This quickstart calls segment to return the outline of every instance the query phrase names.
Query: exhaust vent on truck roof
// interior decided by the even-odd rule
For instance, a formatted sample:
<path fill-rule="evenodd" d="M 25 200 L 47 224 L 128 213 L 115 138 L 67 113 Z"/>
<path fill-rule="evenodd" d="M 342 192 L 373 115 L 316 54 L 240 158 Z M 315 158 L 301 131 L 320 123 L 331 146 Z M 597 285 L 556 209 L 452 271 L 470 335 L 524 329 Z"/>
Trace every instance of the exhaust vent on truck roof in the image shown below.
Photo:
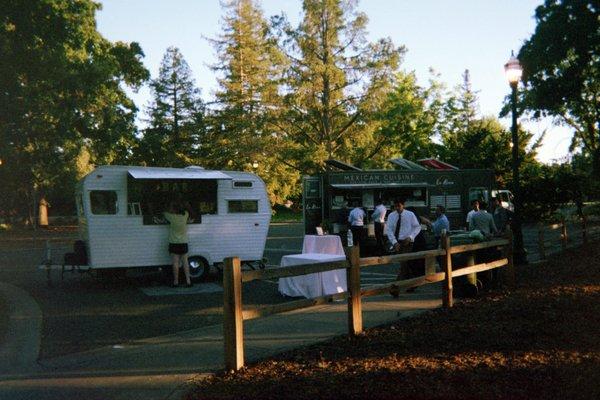
<path fill-rule="evenodd" d="M 395 165 L 396 168 L 399 169 L 417 171 L 427 170 L 428 169 L 418 164 L 403 158 L 397 158 L 395 159 L 390 159 L 389 162 Z"/>
<path fill-rule="evenodd" d="M 344 171 L 362 171 L 362 169 L 350 164 L 345 163 L 338 160 L 332 159 L 328 159 L 324 161 L 326 164 Z"/>

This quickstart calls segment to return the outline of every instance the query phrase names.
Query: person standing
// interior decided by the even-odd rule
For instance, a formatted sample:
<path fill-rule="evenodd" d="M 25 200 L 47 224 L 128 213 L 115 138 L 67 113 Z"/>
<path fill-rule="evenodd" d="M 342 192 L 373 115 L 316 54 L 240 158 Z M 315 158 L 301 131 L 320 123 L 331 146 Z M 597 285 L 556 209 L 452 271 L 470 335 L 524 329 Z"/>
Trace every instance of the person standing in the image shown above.
<path fill-rule="evenodd" d="M 473 209 L 469 211 L 466 218 L 466 224 L 468 230 L 471 222 L 471 220 L 472 216 L 480 210 L 480 204 L 479 200 L 476 199 L 471 202 L 472 208 Z"/>
<path fill-rule="evenodd" d="M 447 233 L 450 229 L 450 224 L 448 219 L 445 214 L 445 207 L 441 205 L 437 205 L 435 210 L 436 220 L 429 223 L 435 238 L 436 242 L 436 247 L 438 246 L 444 229 Z"/>
<path fill-rule="evenodd" d="M 360 207 L 356 200 L 353 204 L 354 207 L 350 213 L 348 217 L 348 221 L 352 234 L 353 241 L 353 245 L 357 245 L 357 243 L 362 251 L 364 247 L 364 235 L 366 214 L 364 210 Z"/>
<path fill-rule="evenodd" d="M 480 210 L 472 215 L 469 224 L 469 230 L 478 230 L 482 232 L 487 239 L 499 232 L 494 222 L 493 216 L 486 211 L 486 204 L 482 202 L 482 206 Z"/>
<path fill-rule="evenodd" d="M 507 226 L 512 218 L 511 212 L 507 209 L 502 206 L 500 200 L 497 198 L 493 198 L 493 217 L 495 225 L 499 232 L 504 232 Z"/>
<path fill-rule="evenodd" d="M 377 246 L 378 255 L 383 255 L 385 252 L 384 231 L 385 221 L 387 210 L 381 199 L 377 199 L 377 204 L 371 217 L 374 222 L 374 228 Z"/>
<path fill-rule="evenodd" d="M 421 230 L 421 226 L 415 214 L 410 211 L 404 209 L 405 200 L 400 198 L 394 200 L 394 205 L 395 211 L 389 215 L 387 223 L 387 236 L 392 246 L 392 250 L 397 253 L 404 253 L 412 251 L 414 240 Z M 401 263 L 397 280 L 400 280 L 407 276 L 407 263 Z M 394 297 L 398 297 L 400 291 L 396 286 L 392 286 L 389 293 Z"/>
<path fill-rule="evenodd" d="M 181 201 L 172 201 L 169 207 L 169 211 L 163 213 L 164 217 L 169 223 L 169 243 L 168 250 L 172 258 L 173 280 L 172 288 L 179 286 L 179 268 L 182 263 L 187 287 L 192 287 L 188 257 L 188 248 L 187 225 L 189 214 Z"/>

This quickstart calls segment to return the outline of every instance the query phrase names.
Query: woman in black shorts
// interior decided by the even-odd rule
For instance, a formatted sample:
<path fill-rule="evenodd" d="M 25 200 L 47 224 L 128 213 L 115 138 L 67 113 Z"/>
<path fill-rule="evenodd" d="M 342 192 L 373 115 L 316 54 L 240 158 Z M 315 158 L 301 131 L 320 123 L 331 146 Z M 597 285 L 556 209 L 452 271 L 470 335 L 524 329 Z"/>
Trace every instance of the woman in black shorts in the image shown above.
<path fill-rule="evenodd" d="M 179 267 L 182 262 L 186 281 L 186 287 L 192 287 L 188 259 L 188 249 L 187 226 L 189 215 L 188 211 L 184 207 L 182 203 L 178 201 L 172 201 L 168 212 L 164 212 L 164 218 L 170 223 L 169 236 L 169 245 L 168 250 L 172 257 L 173 279 L 172 287 L 177 287 L 179 284 Z"/>

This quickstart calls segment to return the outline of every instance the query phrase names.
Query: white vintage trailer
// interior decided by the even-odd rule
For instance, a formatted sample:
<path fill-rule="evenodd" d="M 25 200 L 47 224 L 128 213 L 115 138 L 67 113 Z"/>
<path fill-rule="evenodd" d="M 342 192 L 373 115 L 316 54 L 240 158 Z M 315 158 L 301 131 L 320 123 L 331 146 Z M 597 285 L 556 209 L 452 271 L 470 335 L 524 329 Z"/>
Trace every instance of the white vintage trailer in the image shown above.
<path fill-rule="evenodd" d="M 76 197 L 78 211 L 80 235 L 86 246 L 88 267 L 98 269 L 163 266 L 171 264 L 168 252 L 168 225 L 161 223 L 159 218 L 172 198 L 179 197 L 191 204 L 191 221 L 188 227 L 190 266 L 193 278 L 207 277 L 211 265 L 221 263 L 225 257 L 238 256 L 245 262 L 262 261 L 271 214 L 271 210 L 264 183 L 257 175 L 246 172 L 204 170 L 198 167 L 175 168 L 133 167 L 129 166 L 100 166 L 78 183 Z"/>

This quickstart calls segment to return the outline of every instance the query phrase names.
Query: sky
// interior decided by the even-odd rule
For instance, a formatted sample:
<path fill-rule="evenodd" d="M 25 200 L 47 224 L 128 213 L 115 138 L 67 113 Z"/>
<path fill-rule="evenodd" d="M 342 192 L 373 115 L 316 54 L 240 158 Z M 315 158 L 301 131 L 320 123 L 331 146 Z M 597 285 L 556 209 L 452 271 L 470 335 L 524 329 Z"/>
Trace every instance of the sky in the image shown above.
<path fill-rule="evenodd" d="M 383 37 L 390 37 L 396 46 L 405 46 L 407 50 L 401 68 L 407 71 L 414 71 L 420 84 L 427 85 L 430 67 L 441 75 L 439 79 L 451 88 L 461 83 L 464 70 L 469 69 L 473 89 L 477 92 L 481 115 L 498 115 L 505 97 L 510 91 L 503 68 L 513 49 L 516 54 L 523 43 L 535 30 L 534 10 L 544 0 L 360 0 L 357 8 L 368 16 L 368 39 L 374 41 Z M 202 91 L 204 99 L 209 99 L 216 88 L 216 77 L 209 67 L 217 61 L 215 51 L 207 39 L 217 37 L 221 31 L 223 13 L 219 0 L 99 0 L 103 9 L 97 13 L 97 28 L 103 36 L 112 41 L 139 42 L 145 54 L 144 63 L 154 79 L 158 74 L 159 66 L 167 48 L 171 46 L 178 47 L 194 74 L 196 84 Z M 550 120 L 535 122 L 522 119 L 521 123 L 537 138 L 547 129 L 546 136 L 537 157 L 540 161 L 549 162 L 561 159 L 567 155 L 572 133 L 568 128 L 554 126 Z M 284 13 L 295 26 L 301 19 L 301 0 L 261 0 L 260 4 L 266 17 Z M 131 95 L 142 111 L 152 97 L 146 87 Z M 507 128 L 511 124 L 509 117 L 500 120 Z"/>

